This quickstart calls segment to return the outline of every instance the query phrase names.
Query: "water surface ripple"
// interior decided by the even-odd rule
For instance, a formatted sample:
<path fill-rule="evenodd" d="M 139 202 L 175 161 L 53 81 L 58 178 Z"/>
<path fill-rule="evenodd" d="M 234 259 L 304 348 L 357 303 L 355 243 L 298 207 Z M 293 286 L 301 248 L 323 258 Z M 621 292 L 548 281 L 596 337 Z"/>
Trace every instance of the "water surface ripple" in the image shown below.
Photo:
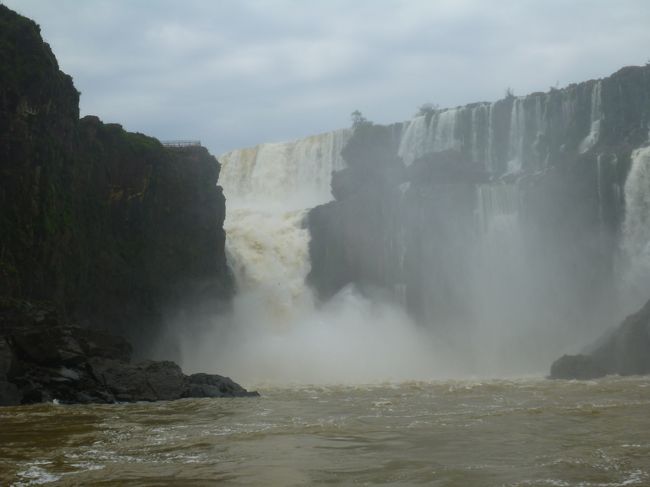
<path fill-rule="evenodd" d="M 580 382 L 533 379 L 481 381 L 412 382 L 363 386 L 307 386 L 263 389 L 261 399 L 190 399 L 173 402 L 86 406 L 43 405 L 0 409 L 0 485 L 215 485 L 307 485 L 322 484 L 367 485 L 504 486 L 649 486 L 650 478 L 650 378 L 606 378 L 598 381 Z"/>

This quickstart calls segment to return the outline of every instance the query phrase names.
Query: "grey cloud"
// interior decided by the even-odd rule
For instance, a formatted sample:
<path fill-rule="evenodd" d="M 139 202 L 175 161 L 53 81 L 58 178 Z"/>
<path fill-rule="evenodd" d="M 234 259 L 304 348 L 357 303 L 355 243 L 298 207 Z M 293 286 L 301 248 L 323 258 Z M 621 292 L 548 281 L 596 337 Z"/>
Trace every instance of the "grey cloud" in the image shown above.
<path fill-rule="evenodd" d="M 372 120 L 385 123 L 409 118 L 419 104 L 430 100 L 445 107 L 501 97 L 509 85 L 521 94 L 591 78 L 606 76 L 623 65 L 644 63 L 650 55 L 650 2 L 643 0 L 608 1 L 512 0 L 489 2 L 478 0 L 419 0 L 303 1 L 287 0 L 155 1 L 4 0 L 5 4 L 36 20 L 56 53 L 62 68 L 73 76 L 82 94 L 82 113 L 94 113 L 108 121 L 119 121 L 127 128 L 163 138 L 198 137 L 215 153 L 265 141 L 295 138 L 348 125 L 350 112 L 358 107 Z"/>

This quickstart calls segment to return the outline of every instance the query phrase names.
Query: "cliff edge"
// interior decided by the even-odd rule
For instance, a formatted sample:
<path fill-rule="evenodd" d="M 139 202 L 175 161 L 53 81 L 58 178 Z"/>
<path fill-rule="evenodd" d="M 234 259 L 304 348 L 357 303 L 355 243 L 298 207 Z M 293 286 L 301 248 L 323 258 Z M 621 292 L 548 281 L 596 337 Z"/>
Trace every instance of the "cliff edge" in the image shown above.
<path fill-rule="evenodd" d="M 160 332 L 166 309 L 201 304 L 219 309 L 227 303 L 234 289 L 225 256 L 225 199 L 218 185 L 219 163 L 203 148 L 169 149 L 153 138 L 123 130 L 119 124 L 104 124 L 96 117 L 79 118 L 79 95 L 70 77 L 60 71 L 54 54 L 41 37 L 38 25 L 0 4 L 0 220 L 0 297 L 52 302 L 64 316 L 88 326 L 100 327 L 131 339 L 138 354 L 145 355 Z"/>

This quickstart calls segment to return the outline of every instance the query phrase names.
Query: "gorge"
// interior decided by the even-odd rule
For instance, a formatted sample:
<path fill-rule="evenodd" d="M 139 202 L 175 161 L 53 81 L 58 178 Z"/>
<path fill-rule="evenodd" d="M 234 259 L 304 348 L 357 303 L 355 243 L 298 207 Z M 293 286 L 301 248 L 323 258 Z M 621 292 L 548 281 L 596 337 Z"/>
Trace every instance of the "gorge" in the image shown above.
<path fill-rule="evenodd" d="M 650 482 L 650 65 L 625 67 L 608 76 L 517 97 L 510 88 L 500 100 L 443 108 L 427 102 L 407 121 L 374 124 L 355 109 L 349 127 L 287 141 L 246 145 L 344 126 L 341 118 L 353 103 L 393 121 L 424 92 L 455 104 L 476 96 L 496 98 L 503 83 L 545 87 L 550 79 L 588 80 L 645 58 L 650 4 L 637 0 L 576 5 L 565 2 L 395 2 L 273 1 L 173 2 L 0 0 L 0 485 L 261 485 L 266 486 L 371 485 L 644 487 Z M 42 28 L 5 4 L 43 20 Z"/>
<path fill-rule="evenodd" d="M 251 383 L 358 382 L 474 376 L 496 377 L 544 373 L 555 357 L 581 351 L 647 300 L 650 282 L 648 177 L 650 124 L 650 67 L 626 67 L 606 78 L 539 93 L 445 109 L 425 107 L 412 120 L 388 125 L 373 124 L 358 114 L 352 127 L 293 141 L 235 150 L 220 156 L 220 163 L 202 147 L 164 147 L 157 140 L 87 116 L 79 120 L 78 94 L 32 23 L 2 7 L 5 38 L 1 117 L 4 184 L 0 262 L 0 289 L 9 306 L 24 299 L 52 301 L 65 319 L 125 336 L 134 344 L 136 357 L 177 358 L 192 370 L 228 370 Z M 26 59 L 16 48 L 16 39 L 33 50 L 35 56 Z"/>
<path fill-rule="evenodd" d="M 650 115 L 650 67 L 626 67 L 609 77 L 530 95 L 448 109 L 429 109 L 409 121 L 385 126 L 363 121 L 348 129 L 281 144 L 266 144 L 221 155 L 223 187 L 229 203 L 227 226 L 229 259 L 240 288 L 268 302 L 248 322 L 276 322 L 275 340 L 299 341 L 284 350 L 300 349 L 320 340 L 321 351 L 301 355 L 296 363 L 299 370 L 317 354 L 332 371 L 349 346 L 362 362 L 380 354 L 386 367 L 375 379 L 395 378 L 412 357 L 421 369 L 406 367 L 412 376 L 540 374 L 560 354 L 579 351 L 648 300 L 648 194 L 647 171 Z M 364 345 L 371 337 L 381 343 L 400 344 L 399 335 L 380 323 L 368 325 L 358 336 L 345 317 L 351 301 L 369 306 L 387 306 L 404 315 L 388 319 L 413 335 L 397 354 Z M 340 314 L 327 316 L 330 335 L 310 334 L 299 328 L 333 307 Z M 391 313 L 384 309 L 373 316 L 356 315 L 351 322 L 372 322 Z M 411 344 L 428 342 L 422 353 Z M 338 330 L 336 322 L 346 322 L 345 330 Z M 258 327 L 254 336 L 266 336 Z"/>
<path fill-rule="evenodd" d="M 232 277 L 226 263 L 224 229 L 225 201 L 217 182 L 220 166 L 204 147 L 166 148 L 157 139 L 125 130 L 118 124 L 103 123 L 96 116 L 79 117 L 79 94 L 68 75 L 59 70 L 57 60 L 34 22 L 0 4 L 0 240 L 0 405 L 56 401 L 81 403 L 173 399 L 191 396 L 217 397 L 248 394 L 242 387 L 218 376 L 185 376 L 177 364 L 167 361 L 130 363 L 130 359 L 171 358 L 177 346 L 160 342 L 168 320 L 189 308 L 221 312 L 228 304 L 233 291 Z M 194 333 L 193 323 L 185 323 L 185 333 Z"/>

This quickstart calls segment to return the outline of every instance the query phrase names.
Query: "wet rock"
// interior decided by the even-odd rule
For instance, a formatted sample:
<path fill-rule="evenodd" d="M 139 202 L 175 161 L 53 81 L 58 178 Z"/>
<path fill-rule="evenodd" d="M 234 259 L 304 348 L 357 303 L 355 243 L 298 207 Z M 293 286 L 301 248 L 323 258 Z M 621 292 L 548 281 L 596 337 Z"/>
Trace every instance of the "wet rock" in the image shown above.
<path fill-rule="evenodd" d="M 591 355 L 611 373 L 623 375 L 637 375 L 650 373 L 650 300 L 639 311 L 627 317 L 602 345 L 595 350 Z"/>
<path fill-rule="evenodd" d="M 185 387 L 185 377 L 178 365 L 172 362 L 166 361 L 157 362 L 153 361 L 147 361 L 137 364 L 128 364 L 115 360 L 91 359 L 91 367 L 94 375 L 107 390 L 119 401 L 145 401 L 172 400 L 182 397 Z"/>
<path fill-rule="evenodd" d="M 10 373 L 14 360 L 13 352 L 9 345 L 6 341 L 4 337 L 0 337 L 0 381 L 6 380 Z"/>
<path fill-rule="evenodd" d="M 8 406 L 17 405 L 21 404 L 23 397 L 16 386 L 14 384 L 4 381 L 0 380 L 0 406 Z"/>
<path fill-rule="evenodd" d="M 259 396 L 258 392 L 249 392 L 229 378 L 218 375 L 214 375 L 202 373 L 191 374 L 187 379 L 187 388 L 184 394 L 187 397 L 234 397 Z"/>
<path fill-rule="evenodd" d="M 609 374 L 630 375 L 650 374 L 650 299 L 642 309 L 626 318 L 615 330 L 599 340 L 599 345 L 594 347 L 592 352 L 586 355 L 563 356 L 552 364 L 550 377 L 560 379 L 589 379 Z"/>
<path fill-rule="evenodd" d="M 128 341 L 123 338 L 100 330 L 79 328 L 75 332 L 76 337 L 80 340 L 80 344 L 84 354 L 91 357 L 107 358 L 130 362 L 133 350 Z"/>
<path fill-rule="evenodd" d="M 175 362 L 146 360 L 136 364 L 130 363 L 131 347 L 125 340 L 102 331 L 83 328 L 66 322 L 47 309 L 27 302 L 3 300 L 0 307 L 0 405 L 29 404 L 56 400 L 62 403 L 102 403 L 171 400 L 188 397 L 214 397 L 255 396 L 230 379 L 219 375 L 197 374 L 186 376 Z"/>
<path fill-rule="evenodd" d="M 550 377 L 554 379 L 569 379 L 588 380 L 598 378 L 606 375 L 607 371 L 601 366 L 598 363 L 595 359 L 590 356 L 584 355 L 564 355 L 553 363 L 551 367 Z"/>
<path fill-rule="evenodd" d="M 49 45 L 43 41 L 38 24 L 0 4 L 0 157 L 3 181 L 0 190 L 0 294 L 28 299 L 46 299 L 93 326 L 106 328 L 115 334 L 128 337 L 142 355 L 164 329 L 162 317 L 170 304 L 191 310 L 196 301 L 208 302 L 217 310 L 226 305 L 235 289 L 225 254 L 225 198 L 218 182 L 220 163 L 203 147 L 168 149 L 153 137 L 125 131 L 119 124 L 104 124 L 95 116 L 79 117 L 79 95 L 70 76 L 62 72 Z"/>
<path fill-rule="evenodd" d="M 71 329 L 61 328 L 52 328 L 43 330 L 39 329 L 16 334 L 12 336 L 12 341 L 17 354 L 26 361 L 44 365 L 53 364 L 70 364 L 79 363 L 84 360 L 84 353 L 79 343 L 73 335 Z"/>

